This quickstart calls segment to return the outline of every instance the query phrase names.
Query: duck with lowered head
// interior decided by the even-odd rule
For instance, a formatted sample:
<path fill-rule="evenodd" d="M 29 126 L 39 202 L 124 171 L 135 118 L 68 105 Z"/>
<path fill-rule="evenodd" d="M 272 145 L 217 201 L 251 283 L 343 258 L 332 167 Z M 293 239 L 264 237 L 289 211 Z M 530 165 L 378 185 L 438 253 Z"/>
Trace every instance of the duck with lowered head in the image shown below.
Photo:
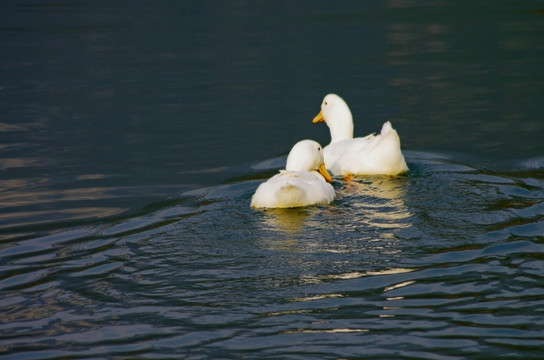
<path fill-rule="evenodd" d="M 255 208 L 283 208 L 298 207 L 317 204 L 328 204 L 334 199 L 335 195 L 334 189 L 330 183 L 332 180 L 324 165 L 322 145 L 312 140 L 302 140 L 294 145 L 288 156 L 285 170 L 280 170 L 280 173 L 275 175 L 265 182 L 259 185 L 251 200 L 251 206 Z"/>

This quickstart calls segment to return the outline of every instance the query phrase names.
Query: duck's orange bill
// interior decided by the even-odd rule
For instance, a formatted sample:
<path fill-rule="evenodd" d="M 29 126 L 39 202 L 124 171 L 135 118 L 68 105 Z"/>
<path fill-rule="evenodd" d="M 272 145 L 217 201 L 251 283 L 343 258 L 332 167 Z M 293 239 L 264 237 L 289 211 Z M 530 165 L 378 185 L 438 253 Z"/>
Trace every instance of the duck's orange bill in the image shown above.
<path fill-rule="evenodd" d="M 327 182 L 331 183 L 332 181 L 332 179 L 327 170 L 324 163 L 323 163 L 319 166 L 318 171 L 323 177 L 324 177 Z"/>
<path fill-rule="evenodd" d="M 314 123 L 323 122 L 324 120 L 323 116 L 321 111 L 320 110 L 319 114 L 314 117 L 312 121 Z"/>

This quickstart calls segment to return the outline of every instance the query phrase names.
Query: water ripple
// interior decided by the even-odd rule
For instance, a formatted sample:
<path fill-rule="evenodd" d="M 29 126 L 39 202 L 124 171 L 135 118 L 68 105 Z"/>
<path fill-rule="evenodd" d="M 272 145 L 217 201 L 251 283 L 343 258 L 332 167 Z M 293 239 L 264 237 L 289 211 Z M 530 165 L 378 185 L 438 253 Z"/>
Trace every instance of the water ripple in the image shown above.
<path fill-rule="evenodd" d="M 258 354 L 260 358 L 357 357 L 363 354 L 378 357 L 464 358 L 484 354 L 491 356 L 524 354 L 530 357 L 540 355 L 541 329 L 544 324 L 544 239 L 542 235 L 543 174 L 538 169 L 502 172 L 464 163 L 459 165 L 450 157 L 418 153 L 409 155 L 411 174 L 397 178 L 365 177 L 346 182 L 334 180 L 338 198 L 330 205 L 262 212 L 249 208 L 249 198 L 261 180 L 261 175 L 234 180 L 223 185 L 186 192 L 181 197 L 154 204 L 133 215 L 103 218 L 101 222 L 14 231 L 0 245 L 1 268 L 0 277 L 2 315 L 0 349 L 8 358 L 89 357 L 122 356 L 171 357 L 181 353 L 187 357 Z"/>

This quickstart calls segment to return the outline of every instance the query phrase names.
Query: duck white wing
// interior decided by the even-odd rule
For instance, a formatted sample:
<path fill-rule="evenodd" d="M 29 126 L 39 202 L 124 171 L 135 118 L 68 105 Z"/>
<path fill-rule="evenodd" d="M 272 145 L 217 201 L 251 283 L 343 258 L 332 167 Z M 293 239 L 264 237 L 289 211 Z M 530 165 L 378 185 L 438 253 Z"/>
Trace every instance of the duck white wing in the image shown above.
<path fill-rule="evenodd" d="M 279 173 L 260 185 L 253 196 L 251 202 L 251 206 L 257 208 L 283 208 L 298 207 L 316 204 L 325 204 L 329 203 L 333 200 L 335 195 L 334 188 L 320 175 L 315 171 L 308 172 L 298 171 L 289 171 L 283 170 Z"/>
<path fill-rule="evenodd" d="M 326 166 L 334 175 L 397 175 L 406 172 L 408 169 L 400 147 L 400 138 L 388 120 L 382 127 L 381 133 L 377 135 L 369 135 L 363 138 L 348 139 L 339 141 L 332 143 L 324 148 L 324 158 Z"/>

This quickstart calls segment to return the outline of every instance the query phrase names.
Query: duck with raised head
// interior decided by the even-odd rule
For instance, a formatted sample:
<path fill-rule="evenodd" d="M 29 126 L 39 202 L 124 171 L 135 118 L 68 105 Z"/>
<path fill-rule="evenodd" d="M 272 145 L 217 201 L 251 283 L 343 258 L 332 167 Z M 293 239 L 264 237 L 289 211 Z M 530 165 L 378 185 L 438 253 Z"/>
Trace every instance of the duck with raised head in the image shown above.
<path fill-rule="evenodd" d="M 335 175 L 349 176 L 354 175 L 386 175 L 393 176 L 401 174 L 408 170 L 400 145 L 400 139 L 396 131 L 388 120 L 383 124 L 380 134 L 371 134 L 364 137 L 353 138 L 353 120 L 351 112 L 346 102 L 339 96 L 335 94 L 327 94 L 323 100 L 319 114 L 313 118 L 313 123 L 325 122 L 329 128 L 331 136 L 331 142 L 323 150 L 326 167 Z"/>

